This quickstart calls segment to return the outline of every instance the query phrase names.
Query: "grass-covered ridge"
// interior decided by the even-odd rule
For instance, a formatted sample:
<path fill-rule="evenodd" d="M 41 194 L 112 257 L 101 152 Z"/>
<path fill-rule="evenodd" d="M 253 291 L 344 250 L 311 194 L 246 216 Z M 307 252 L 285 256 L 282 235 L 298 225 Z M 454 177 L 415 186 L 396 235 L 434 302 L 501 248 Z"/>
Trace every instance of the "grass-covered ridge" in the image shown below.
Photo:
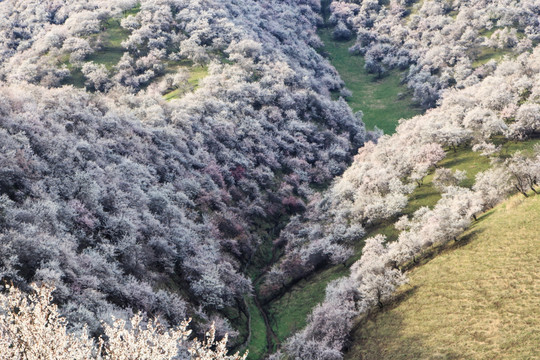
<path fill-rule="evenodd" d="M 354 334 L 354 345 L 348 354 L 347 359 L 425 359 L 429 358 L 452 359 L 533 359 L 537 354 L 537 346 L 540 341 L 540 319 L 537 315 L 540 304 L 540 295 L 538 262 L 540 251 L 540 196 L 525 198 L 521 195 L 517 195 L 486 213 L 447 250 L 429 262 L 410 272 L 410 283 L 401 289 L 403 301 L 361 324 Z"/>

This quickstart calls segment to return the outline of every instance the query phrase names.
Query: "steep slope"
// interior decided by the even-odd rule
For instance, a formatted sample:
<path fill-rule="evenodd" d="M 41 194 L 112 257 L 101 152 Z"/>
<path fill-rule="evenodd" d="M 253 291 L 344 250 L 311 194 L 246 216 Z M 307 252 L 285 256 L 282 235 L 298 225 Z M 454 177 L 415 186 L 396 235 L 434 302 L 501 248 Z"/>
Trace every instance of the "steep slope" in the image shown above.
<path fill-rule="evenodd" d="M 537 357 L 540 340 L 540 269 L 540 196 L 525 198 L 518 194 L 485 214 L 451 246 L 426 264 L 420 266 L 410 273 L 410 283 L 400 290 L 402 300 L 390 308 L 359 324 L 353 335 L 354 344 L 345 359 L 529 359 Z"/>
<path fill-rule="evenodd" d="M 345 170 L 366 135 L 361 119 L 354 115 L 343 100 L 332 101 L 330 94 L 343 86 L 337 72 L 311 46 L 319 42 L 315 32 L 320 12 L 318 2 L 304 1 L 125 0 L 120 2 L 92 1 L 29 1 L 11 0 L 0 2 L 0 198 L 0 278 L 27 290 L 31 282 L 55 282 L 55 299 L 74 326 L 88 323 L 92 332 L 100 332 L 100 321 L 142 310 L 173 325 L 187 317 L 193 317 L 194 330 L 200 334 L 215 320 L 219 335 L 239 333 L 235 345 L 246 342 L 248 317 L 246 300 L 252 296 L 251 279 L 258 276 L 248 267 L 262 257 L 260 248 L 272 250 L 272 236 L 264 231 L 270 227 L 279 232 L 280 224 L 305 208 L 305 201 L 314 191 L 312 187 L 323 186 Z M 197 74 L 188 64 L 200 64 Z"/>
<path fill-rule="evenodd" d="M 396 230 L 382 233 L 388 237 L 372 239 L 372 244 L 381 251 L 381 263 L 377 264 L 366 274 L 358 273 L 350 277 L 351 283 L 344 279 L 330 283 L 326 290 L 325 302 L 317 306 L 309 316 L 306 328 L 285 343 L 285 351 L 290 358 L 314 359 L 322 353 L 329 358 L 341 359 L 341 346 L 346 344 L 348 322 L 354 317 L 354 313 L 362 313 L 372 306 L 384 306 L 384 302 L 392 298 L 392 288 L 403 280 L 394 272 L 402 263 L 401 255 L 414 256 L 441 239 L 450 241 L 468 226 L 474 217 L 474 213 L 499 201 L 509 185 L 513 187 L 515 181 L 496 176 L 497 170 L 490 170 L 479 177 L 490 178 L 494 199 L 484 199 L 482 194 L 473 189 L 476 194 L 467 192 L 476 181 L 471 176 L 490 167 L 490 158 L 496 163 L 505 161 L 509 155 L 508 150 L 524 139 L 537 137 L 540 126 L 538 115 L 538 74 L 536 57 L 540 53 L 537 47 L 531 54 L 524 53 L 514 60 L 507 59 L 499 64 L 494 62 L 466 86 L 462 86 L 446 91 L 437 108 L 429 111 L 424 115 L 400 122 L 396 134 L 380 138 L 377 144 L 368 144 L 360 150 L 352 166 L 332 184 L 332 188 L 311 204 L 303 218 L 295 218 L 280 236 L 286 244 L 287 258 L 276 266 L 267 284 L 271 286 L 284 279 L 290 283 L 305 277 L 301 267 L 318 272 L 330 262 L 337 264 L 344 261 L 343 249 L 336 245 L 338 262 L 328 256 L 334 244 L 363 247 L 365 235 L 376 235 L 370 231 L 388 223 L 389 227 L 402 216 L 414 211 L 408 204 L 409 194 L 422 202 L 429 199 L 428 207 L 414 215 L 417 229 L 411 232 L 407 229 L 397 235 Z M 471 172 L 454 200 L 473 201 L 460 209 L 441 210 L 452 205 L 452 194 L 432 208 L 438 194 L 429 183 L 432 176 L 426 176 L 445 154 L 462 151 L 464 155 L 448 161 L 449 167 Z M 422 213 L 429 214 L 424 220 L 431 218 L 431 228 L 422 226 Z M 485 158 L 477 164 L 480 152 Z M 459 167 L 472 160 L 464 170 Z M 391 244 L 398 236 L 399 244 Z M 365 256 L 364 263 L 369 263 L 369 256 Z M 374 276 L 372 281 L 364 275 Z"/>

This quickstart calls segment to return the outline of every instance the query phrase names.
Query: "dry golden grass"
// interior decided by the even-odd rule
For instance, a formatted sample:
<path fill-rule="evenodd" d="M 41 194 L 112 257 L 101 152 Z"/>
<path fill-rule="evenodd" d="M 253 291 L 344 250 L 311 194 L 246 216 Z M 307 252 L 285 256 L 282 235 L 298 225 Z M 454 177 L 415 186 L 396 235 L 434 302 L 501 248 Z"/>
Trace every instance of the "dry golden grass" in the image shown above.
<path fill-rule="evenodd" d="M 348 359 L 540 359 L 540 196 L 527 198 L 515 196 L 486 214 L 460 238 L 459 242 L 410 273 L 410 283 L 403 288 L 401 301 L 361 324 L 354 334 L 354 345 L 347 355 Z"/>

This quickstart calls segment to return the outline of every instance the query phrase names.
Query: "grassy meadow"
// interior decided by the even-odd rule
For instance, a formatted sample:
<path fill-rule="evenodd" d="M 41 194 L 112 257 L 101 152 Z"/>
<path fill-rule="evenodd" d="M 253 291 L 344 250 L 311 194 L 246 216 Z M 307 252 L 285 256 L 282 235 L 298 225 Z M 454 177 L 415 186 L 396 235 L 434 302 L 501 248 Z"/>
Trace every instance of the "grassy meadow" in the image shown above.
<path fill-rule="evenodd" d="M 402 72 L 393 70 L 379 78 L 377 75 L 367 73 L 364 67 L 365 63 L 363 57 L 350 55 L 347 49 L 354 44 L 354 40 L 343 42 L 334 41 L 331 36 L 332 28 L 320 28 L 318 34 L 325 45 L 322 50 L 329 54 L 331 63 L 338 71 L 347 88 L 352 91 L 352 95 L 347 101 L 353 111 L 363 111 L 363 120 L 369 130 L 376 126 L 388 134 L 394 133 L 399 119 L 412 117 L 421 113 L 421 109 L 413 105 L 411 92 L 405 85 L 401 84 Z"/>
<path fill-rule="evenodd" d="M 103 64 L 108 70 L 112 70 L 115 65 L 119 62 L 124 53 L 124 49 L 121 44 L 125 40 L 129 37 L 130 32 L 122 27 L 120 23 L 121 19 L 111 18 L 106 21 L 103 25 L 104 31 L 99 34 L 93 35 L 91 37 L 101 37 L 103 46 L 97 51 L 90 55 L 87 59 L 87 61 L 91 61 L 97 64 Z"/>
<path fill-rule="evenodd" d="M 535 359 L 540 341 L 540 196 L 527 198 L 518 194 L 485 214 L 453 244 L 429 262 L 411 271 L 409 284 L 400 289 L 403 300 L 360 324 L 353 335 L 353 346 L 346 358 L 353 359 Z"/>

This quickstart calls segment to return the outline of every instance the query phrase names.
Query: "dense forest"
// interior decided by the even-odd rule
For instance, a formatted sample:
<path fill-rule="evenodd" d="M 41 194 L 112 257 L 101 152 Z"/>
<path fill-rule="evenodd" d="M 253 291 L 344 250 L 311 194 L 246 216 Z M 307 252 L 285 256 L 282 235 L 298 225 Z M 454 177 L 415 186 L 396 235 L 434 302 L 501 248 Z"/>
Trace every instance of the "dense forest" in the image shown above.
<path fill-rule="evenodd" d="M 486 213 L 510 196 L 533 197 L 540 191 L 540 2 L 533 0 L 416 1 L 222 0 L 0 0 L 0 279 L 0 349 L 11 359 L 57 358 L 82 359 L 268 359 L 342 360 L 356 340 L 352 334 L 363 322 L 399 302 L 400 290 L 425 257 L 456 242 Z M 359 94 L 347 88 L 355 81 L 369 82 L 374 89 L 395 77 L 402 92 L 386 102 L 406 101 L 416 115 L 404 120 L 370 119 L 370 123 L 393 121 L 393 134 L 363 125 L 363 113 L 386 104 L 362 102 L 364 108 L 353 108 Z M 292 325 L 283 320 L 288 300 L 314 285 L 318 289 L 304 302 Z M 343 58 L 360 59 L 348 71 L 362 78 L 340 77 Z M 346 54 L 329 52 L 328 43 L 349 48 Z M 39 333 L 50 334 L 50 343 L 36 339 Z"/>

